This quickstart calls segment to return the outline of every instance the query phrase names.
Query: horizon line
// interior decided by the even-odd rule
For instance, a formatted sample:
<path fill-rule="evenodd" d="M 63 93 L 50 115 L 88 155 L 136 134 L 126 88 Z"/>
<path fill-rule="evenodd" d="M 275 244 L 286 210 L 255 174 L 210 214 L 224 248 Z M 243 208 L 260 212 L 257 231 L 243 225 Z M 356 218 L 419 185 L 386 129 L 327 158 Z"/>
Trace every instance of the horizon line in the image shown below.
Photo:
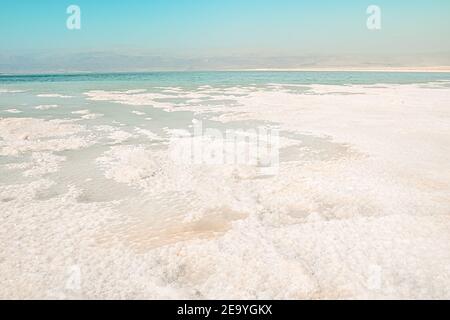
<path fill-rule="evenodd" d="M 283 68 L 266 68 L 216 69 L 175 70 L 177 69 L 169 70 L 144 70 L 138 71 L 134 70 L 126 71 L 48 71 L 32 73 L 24 72 L 13 73 L 9 72 L 4 73 L 0 72 L 0 76 L 4 77 L 11 76 L 51 76 L 70 75 L 77 76 L 93 74 L 134 74 L 157 73 L 173 73 L 218 72 L 319 72 L 359 72 L 382 73 L 450 73 L 450 66 L 432 66 L 428 67 L 382 67 L 372 68 L 350 67 L 328 67 Z"/>

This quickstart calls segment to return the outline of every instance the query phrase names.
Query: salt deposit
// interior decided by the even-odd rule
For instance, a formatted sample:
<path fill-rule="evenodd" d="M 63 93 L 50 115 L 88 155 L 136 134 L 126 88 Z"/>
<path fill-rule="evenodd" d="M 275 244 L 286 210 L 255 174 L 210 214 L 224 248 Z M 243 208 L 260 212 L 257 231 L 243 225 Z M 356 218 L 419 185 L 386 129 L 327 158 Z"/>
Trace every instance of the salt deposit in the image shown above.
<path fill-rule="evenodd" d="M 147 89 L 125 90 L 93 90 L 85 93 L 86 109 L 66 112 L 71 117 L 123 112 L 124 116 L 113 121 L 101 117 L 93 121 L 27 118 L 0 118 L 0 208 L 0 266 L 0 298 L 120 298 L 253 299 L 450 298 L 450 89 L 434 81 L 428 84 L 322 85 L 210 86 L 188 89 L 180 87 L 160 88 L 158 93 Z M 280 157 L 276 175 L 261 176 L 255 163 L 209 163 L 181 161 L 178 151 L 189 143 L 198 142 L 207 147 L 231 143 L 226 138 L 214 140 L 204 136 L 192 138 L 192 127 L 201 122 L 223 129 L 259 126 L 276 127 L 280 132 Z M 149 121 L 131 115 L 127 105 L 160 112 Z M 110 102 L 107 109 L 99 110 L 96 101 Z M 108 194 L 111 199 L 97 198 L 98 193 Z M 15 180 L 15 173 L 28 180 Z"/>

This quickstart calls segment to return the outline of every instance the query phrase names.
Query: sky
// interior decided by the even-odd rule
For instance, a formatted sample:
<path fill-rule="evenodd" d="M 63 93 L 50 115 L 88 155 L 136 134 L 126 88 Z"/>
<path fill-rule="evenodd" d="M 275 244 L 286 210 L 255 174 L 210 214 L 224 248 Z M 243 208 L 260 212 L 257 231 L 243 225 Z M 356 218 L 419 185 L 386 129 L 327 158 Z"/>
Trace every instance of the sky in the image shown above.
<path fill-rule="evenodd" d="M 26 72 L 184 70 L 266 68 L 286 68 L 332 66 L 423 66 L 450 65 L 450 0 L 341 0 L 307 0 L 70 0 L 0 0 L 0 73 Z M 81 11 L 81 30 L 70 30 L 65 26 L 69 15 L 66 11 L 69 5 L 78 5 Z M 368 5 L 377 5 L 381 10 L 381 30 L 368 30 L 366 23 L 369 16 L 366 11 Z"/>

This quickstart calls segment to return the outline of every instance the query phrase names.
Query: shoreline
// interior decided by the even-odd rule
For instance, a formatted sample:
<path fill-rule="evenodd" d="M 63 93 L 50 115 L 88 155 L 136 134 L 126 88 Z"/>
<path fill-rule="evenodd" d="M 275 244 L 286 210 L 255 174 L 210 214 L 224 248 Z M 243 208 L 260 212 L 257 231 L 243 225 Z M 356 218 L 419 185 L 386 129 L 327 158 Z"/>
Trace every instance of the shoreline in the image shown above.
<path fill-rule="evenodd" d="M 222 69 L 212 70 L 208 69 L 202 70 L 153 70 L 131 71 L 91 71 L 79 72 L 75 71 L 59 72 L 51 72 L 53 71 L 34 73 L 0 73 L 0 77 L 40 76 L 45 76 L 80 75 L 105 74 L 134 74 L 157 73 L 195 73 L 212 72 L 210 73 L 219 72 L 349 72 L 388 73 L 450 73 L 450 66 L 440 66 L 438 67 L 417 67 L 379 68 L 335 68 L 331 67 L 317 68 L 264 68 L 242 69 Z"/>
<path fill-rule="evenodd" d="M 250 69 L 235 70 L 235 71 L 264 72 L 378 72 L 401 73 L 450 73 L 450 66 L 440 66 L 438 67 L 402 67 L 382 68 L 384 67 L 376 68 L 336 68 L 331 67 L 329 68 L 326 67 L 322 68 L 272 68 Z"/>

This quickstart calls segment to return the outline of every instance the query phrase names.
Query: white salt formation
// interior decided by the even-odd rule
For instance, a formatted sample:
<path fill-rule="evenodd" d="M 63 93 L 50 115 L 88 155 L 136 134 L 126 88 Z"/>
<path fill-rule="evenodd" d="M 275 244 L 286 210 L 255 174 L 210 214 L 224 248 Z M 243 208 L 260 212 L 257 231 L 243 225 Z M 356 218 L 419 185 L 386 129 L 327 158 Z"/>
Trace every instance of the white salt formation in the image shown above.
<path fill-rule="evenodd" d="M 175 87 L 117 91 L 89 91 L 84 94 L 84 102 L 51 119 L 27 117 L 12 114 L 0 119 L 0 236 L 0 298 L 114 298 L 259 299 L 450 298 L 450 89 L 445 81 L 419 85 L 319 85 L 303 86 L 276 84 L 261 86 L 203 86 L 192 90 Z M 194 117 L 221 128 L 276 126 L 280 131 L 280 161 L 277 175 L 260 176 L 256 165 L 233 163 L 219 165 L 178 161 L 172 155 L 174 134 L 182 144 L 183 134 L 189 134 Z M 141 106 L 152 121 L 133 115 L 133 106 Z M 62 112 L 63 108 L 38 108 L 50 112 Z"/>

